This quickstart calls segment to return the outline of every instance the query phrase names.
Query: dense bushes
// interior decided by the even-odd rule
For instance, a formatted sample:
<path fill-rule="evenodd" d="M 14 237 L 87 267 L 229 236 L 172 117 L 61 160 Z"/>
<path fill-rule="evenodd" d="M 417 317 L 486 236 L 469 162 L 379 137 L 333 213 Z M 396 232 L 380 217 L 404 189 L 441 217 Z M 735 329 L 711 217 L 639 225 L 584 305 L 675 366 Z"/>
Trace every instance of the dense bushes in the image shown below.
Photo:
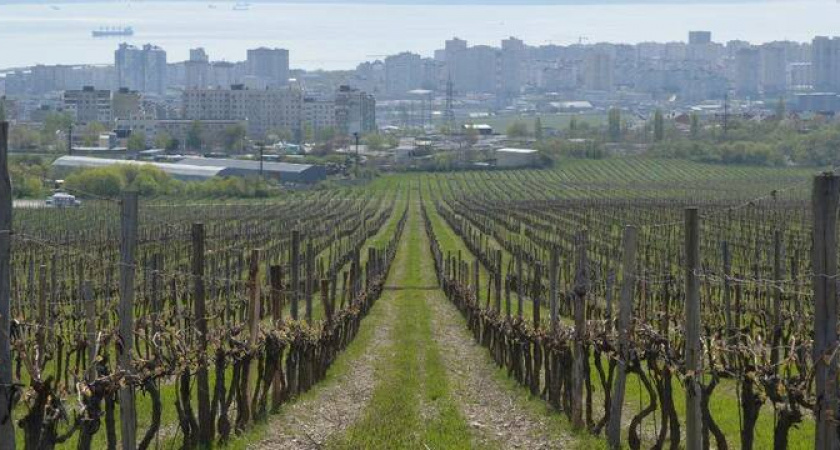
<path fill-rule="evenodd" d="M 183 182 L 174 179 L 157 167 L 124 164 L 108 167 L 87 169 L 72 173 L 65 180 L 65 186 L 69 191 L 87 195 L 113 197 L 128 189 L 135 190 L 144 196 L 160 196 L 179 195 L 199 198 L 203 197 L 224 198 L 262 198 L 275 194 L 279 191 L 266 182 L 257 178 L 213 178 L 205 181 Z"/>

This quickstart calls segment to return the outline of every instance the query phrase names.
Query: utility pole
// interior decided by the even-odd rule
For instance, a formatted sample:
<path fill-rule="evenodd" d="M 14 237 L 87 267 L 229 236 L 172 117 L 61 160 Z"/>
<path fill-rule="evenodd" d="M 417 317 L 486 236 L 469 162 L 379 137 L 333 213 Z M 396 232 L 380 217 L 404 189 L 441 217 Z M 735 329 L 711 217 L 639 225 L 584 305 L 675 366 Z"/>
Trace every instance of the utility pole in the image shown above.
<path fill-rule="evenodd" d="M 360 132 L 354 132 L 353 135 L 355 139 L 355 175 L 358 180 L 359 177 L 359 171 L 360 157 L 359 150 Z"/>
<path fill-rule="evenodd" d="M 73 127 L 72 123 L 68 126 L 67 141 L 67 151 L 68 155 L 72 156 L 73 152 L 72 143 L 73 131 Z"/>
<path fill-rule="evenodd" d="M 262 142 L 258 142 L 259 156 L 259 175 L 261 180 L 265 179 L 264 178 L 263 162 L 264 160 L 264 143 Z"/>

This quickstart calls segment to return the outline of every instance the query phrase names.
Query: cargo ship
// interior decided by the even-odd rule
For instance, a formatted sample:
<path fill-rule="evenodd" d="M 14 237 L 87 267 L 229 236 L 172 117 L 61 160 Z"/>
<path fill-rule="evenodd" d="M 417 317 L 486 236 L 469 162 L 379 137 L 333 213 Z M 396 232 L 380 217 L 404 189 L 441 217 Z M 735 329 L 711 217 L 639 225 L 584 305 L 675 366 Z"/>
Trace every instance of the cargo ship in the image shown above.
<path fill-rule="evenodd" d="M 134 35 L 134 31 L 132 27 L 104 27 L 97 30 L 92 30 L 92 35 L 94 38 L 103 37 L 119 37 L 132 36 Z"/>

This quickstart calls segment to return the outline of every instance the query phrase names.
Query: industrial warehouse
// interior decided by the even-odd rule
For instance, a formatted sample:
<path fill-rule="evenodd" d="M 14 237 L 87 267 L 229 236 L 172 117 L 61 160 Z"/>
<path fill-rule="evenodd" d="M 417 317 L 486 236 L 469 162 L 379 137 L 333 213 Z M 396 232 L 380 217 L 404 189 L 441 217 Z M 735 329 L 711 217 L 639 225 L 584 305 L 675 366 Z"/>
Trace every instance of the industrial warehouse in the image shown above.
<path fill-rule="evenodd" d="M 284 183 L 309 184 L 316 183 L 326 178 L 326 171 L 323 166 L 304 164 L 253 161 L 249 160 L 217 159 L 192 157 L 173 163 L 163 163 L 128 160 L 107 159 L 81 156 L 62 156 L 54 161 L 52 166 L 59 171 L 66 173 L 80 169 L 104 167 L 119 164 L 142 165 L 148 165 L 156 167 L 176 179 L 184 181 L 200 181 L 215 177 L 253 177 L 262 176 Z"/>

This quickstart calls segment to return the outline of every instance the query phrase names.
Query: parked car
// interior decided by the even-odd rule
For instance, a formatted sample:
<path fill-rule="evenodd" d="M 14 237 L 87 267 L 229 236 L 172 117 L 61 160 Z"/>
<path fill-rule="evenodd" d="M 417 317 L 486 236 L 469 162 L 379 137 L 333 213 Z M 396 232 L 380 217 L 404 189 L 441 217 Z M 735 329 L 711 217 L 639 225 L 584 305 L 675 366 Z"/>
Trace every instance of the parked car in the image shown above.
<path fill-rule="evenodd" d="M 81 200 L 76 199 L 75 195 L 59 192 L 54 194 L 46 199 L 46 205 L 49 207 L 77 207 L 81 206 Z"/>

